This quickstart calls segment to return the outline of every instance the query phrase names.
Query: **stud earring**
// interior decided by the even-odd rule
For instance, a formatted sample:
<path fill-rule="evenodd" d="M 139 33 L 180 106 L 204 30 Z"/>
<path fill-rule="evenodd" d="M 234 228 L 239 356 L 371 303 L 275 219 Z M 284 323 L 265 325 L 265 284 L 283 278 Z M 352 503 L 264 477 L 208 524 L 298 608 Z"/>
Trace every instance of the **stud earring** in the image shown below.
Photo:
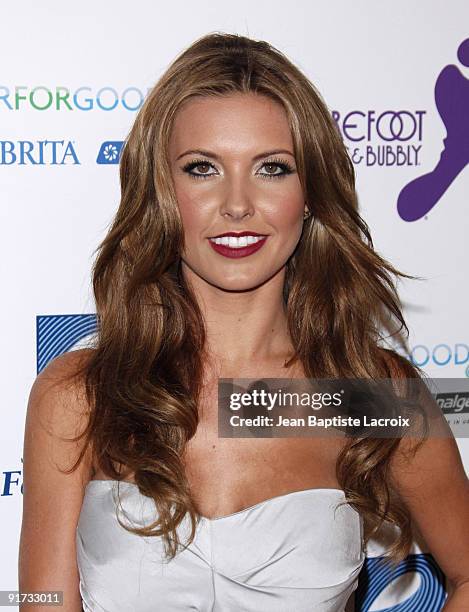
<path fill-rule="evenodd" d="M 303 219 L 305 220 L 310 217 L 311 213 L 309 210 L 306 210 L 304 213 Z"/>

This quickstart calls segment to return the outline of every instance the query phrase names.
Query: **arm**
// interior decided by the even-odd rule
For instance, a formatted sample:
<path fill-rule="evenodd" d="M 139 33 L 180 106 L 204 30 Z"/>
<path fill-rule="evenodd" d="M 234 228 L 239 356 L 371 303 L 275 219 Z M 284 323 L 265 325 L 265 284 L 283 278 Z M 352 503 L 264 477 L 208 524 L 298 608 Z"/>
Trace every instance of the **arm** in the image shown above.
<path fill-rule="evenodd" d="M 434 427 L 441 437 L 429 437 L 415 453 L 411 452 L 416 440 L 411 438 L 402 439 L 390 465 L 390 475 L 395 489 L 410 513 L 413 523 L 417 528 L 440 567 L 450 581 L 449 595 L 441 612 L 458 612 L 469 609 L 469 516 L 469 481 L 465 472 L 457 444 L 447 423 L 445 417 L 441 413 L 441 422 L 445 425 Z M 383 355 L 389 367 L 392 379 L 399 379 L 411 375 L 402 357 L 395 358 L 390 351 L 384 351 Z M 434 402 L 436 413 L 441 412 Z"/>
<path fill-rule="evenodd" d="M 443 415 L 441 416 L 442 425 L 435 429 L 440 435 L 428 438 L 414 454 L 413 449 L 416 440 L 411 438 L 402 438 L 397 451 L 390 462 L 390 474 L 394 488 L 409 511 L 413 522 L 422 536 L 432 554 L 450 582 L 449 595 L 442 610 L 452 612 L 469 609 L 469 516 L 469 483 L 455 439 Z M 387 355 L 393 379 L 398 379 L 406 376 L 399 364 Z M 434 402 L 435 410 L 440 411 Z"/>
<path fill-rule="evenodd" d="M 393 461 L 393 480 L 400 496 L 410 512 L 413 522 L 417 527 L 437 562 L 450 581 L 453 591 L 446 601 L 443 611 L 450 612 L 469 609 L 469 508 L 469 481 L 465 473 L 457 445 L 454 438 L 429 438 L 420 448 L 410 460 L 406 455 L 408 449 L 404 450 L 410 441 L 402 440 L 402 449 Z"/>
<path fill-rule="evenodd" d="M 88 407 L 85 402 L 83 390 L 74 385 L 58 383 L 60 376 L 70 373 L 87 351 L 76 351 L 62 356 L 51 362 L 36 379 L 31 389 L 26 416 L 23 456 L 24 466 L 23 491 L 23 512 L 18 561 L 19 591 L 59 590 L 64 592 L 63 610 L 67 612 L 82 612 L 82 604 L 79 588 L 79 576 L 77 568 L 75 538 L 77 524 L 86 484 L 91 476 L 90 454 L 89 450 L 77 469 L 68 475 L 62 472 L 74 464 L 82 447 L 83 439 L 75 443 L 59 438 L 70 438 L 83 431 L 87 421 Z M 43 605 L 24 605 L 19 608 L 30 611 L 45 610 Z"/>

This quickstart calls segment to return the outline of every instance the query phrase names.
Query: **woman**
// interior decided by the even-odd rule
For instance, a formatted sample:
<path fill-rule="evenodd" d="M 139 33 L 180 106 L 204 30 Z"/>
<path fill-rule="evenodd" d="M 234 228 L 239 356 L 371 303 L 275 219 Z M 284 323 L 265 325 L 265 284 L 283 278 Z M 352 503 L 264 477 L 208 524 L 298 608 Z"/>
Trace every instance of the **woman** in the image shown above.
<path fill-rule="evenodd" d="M 330 113 L 310 81 L 284 56 L 267 43 L 236 35 L 215 33 L 197 40 L 173 62 L 145 100 L 123 148 L 120 166 L 122 200 L 114 222 L 100 248 L 93 277 L 99 326 L 96 347 L 59 357 L 37 378 L 31 393 L 25 433 L 24 507 L 20 557 L 20 589 L 61 588 L 69 610 L 107 610 L 342 611 L 357 584 L 366 542 L 385 519 L 397 527 L 391 560 L 403 559 L 412 541 L 411 520 L 419 528 L 455 589 L 445 610 L 460 610 L 468 605 L 469 549 L 465 527 L 469 518 L 468 482 L 453 438 L 427 440 L 411 455 L 409 440 L 337 437 L 228 439 L 217 437 L 218 378 L 413 378 L 420 372 L 396 352 L 379 347 L 383 314 L 405 326 L 391 274 L 401 274 L 374 251 L 368 229 L 358 212 L 353 167 Z"/>

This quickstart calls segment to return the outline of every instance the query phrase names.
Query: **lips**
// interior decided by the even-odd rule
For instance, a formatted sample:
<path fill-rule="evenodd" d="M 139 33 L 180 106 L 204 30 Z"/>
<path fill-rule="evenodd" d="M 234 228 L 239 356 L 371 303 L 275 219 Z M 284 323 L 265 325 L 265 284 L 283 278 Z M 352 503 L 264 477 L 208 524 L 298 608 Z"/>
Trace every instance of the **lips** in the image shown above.
<path fill-rule="evenodd" d="M 209 238 L 214 238 L 227 237 L 231 236 L 233 237 L 254 236 L 266 236 L 264 235 L 253 231 L 245 230 L 246 231 L 236 232 L 232 231 L 219 234 Z"/>

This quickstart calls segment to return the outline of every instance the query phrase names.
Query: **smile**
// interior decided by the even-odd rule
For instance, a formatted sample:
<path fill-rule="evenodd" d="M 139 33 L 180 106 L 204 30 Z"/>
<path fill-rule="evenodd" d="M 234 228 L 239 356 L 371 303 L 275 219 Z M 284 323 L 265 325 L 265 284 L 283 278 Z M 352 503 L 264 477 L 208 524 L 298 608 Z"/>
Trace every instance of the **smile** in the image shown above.
<path fill-rule="evenodd" d="M 265 237 L 261 236 L 254 236 L 249 235 L 245 236 L 237 237 L 231 236 L 227 236 L 209 239 L 217 244 L 222 244 L 231 248 L 238 248 L 245 247 L 251 244 L 254 244 Z"/>
<path fill-rule="evenodd" d="M 235 258 L 244 257 L 252 254 L 260 249 L 265 243 L 268 237 L 269 236 L 247 235 L 238 237 L 232 236 L 225 236 L 208 239 L 213 249 L 218 253 L 226 257 Z"/>

